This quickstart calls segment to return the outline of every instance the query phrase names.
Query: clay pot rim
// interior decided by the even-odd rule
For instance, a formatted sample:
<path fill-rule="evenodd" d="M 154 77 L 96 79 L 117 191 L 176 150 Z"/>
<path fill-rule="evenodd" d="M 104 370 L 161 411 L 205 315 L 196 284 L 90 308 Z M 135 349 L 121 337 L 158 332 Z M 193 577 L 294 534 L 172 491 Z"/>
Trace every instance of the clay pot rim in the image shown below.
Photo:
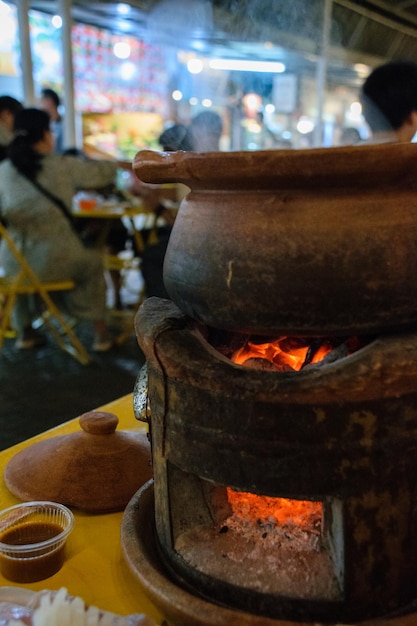
<path fill-rule="evenodd" d="M 406 181 L 415 185 L 417 177 L 417 144 L 407 143 L 361 144 L 354 146 L 319 148 L 252 151 L 208 152 L 157 152 L 143 149 L 136 154 L 132 167 L 139 179 L 145 182 L 157 184 L 173 182 L 181 182 L 186 184 L 192 189 L 274 189 L 296 187 L 338 187 L 342 185 L 359 187 L 395 185 L 399 190 Z"/>

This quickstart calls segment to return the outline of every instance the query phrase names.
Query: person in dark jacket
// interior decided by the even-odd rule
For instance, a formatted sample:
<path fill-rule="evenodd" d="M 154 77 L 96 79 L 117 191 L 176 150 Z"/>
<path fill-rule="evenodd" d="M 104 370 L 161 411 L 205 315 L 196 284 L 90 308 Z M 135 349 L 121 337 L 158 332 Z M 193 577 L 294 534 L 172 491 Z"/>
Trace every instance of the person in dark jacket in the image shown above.
<path fill-rule="evenodd" d="M 382 65 L 374 69 L 365 81 L 362 87 L 360 97 L 364 117 L 372 133 L 371 143 L 400 142 L 410 142 L 417 131 L 417 64 L 411 61 L 394 61 Z"/>

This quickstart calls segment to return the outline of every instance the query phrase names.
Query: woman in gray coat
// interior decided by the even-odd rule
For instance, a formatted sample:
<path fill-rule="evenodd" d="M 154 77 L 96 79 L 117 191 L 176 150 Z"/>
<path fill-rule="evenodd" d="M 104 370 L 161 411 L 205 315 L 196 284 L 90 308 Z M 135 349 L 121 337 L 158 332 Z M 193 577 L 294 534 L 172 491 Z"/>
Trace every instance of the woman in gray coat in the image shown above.
<path fill-rule="evenodd" d="M 118 164 L 110 161 L 83 161 L 75 157 L 53 154 L 54 142 L 48 114 L 42 110 L 30 108 L 23 111 L 16 116 L 14 138 L 9 148 L 9 158 L 0 164 L 0 215 L 5 221 L 11 235 L 34 270 L 42 280 L 53 281 L 64 279 L 73 279 L 76 285 L 75 289 L 65 294 L 65 305 L 69 313 L 77 319 L 88 319 L 94 323 L 95 335 L 93 351 L 105 351 L 113 346 L 104 321 L 106 301 L 106 287 L 101 257 L 98 251 L 85 248 L 74 228 L 70 212 L 73 197 L 77 190 L 104 186 L 115 181 Z M 33 348 L 44 343 L 45 338 L 31 326 L 34 312 L 30 310 L 28 297 L 20 297 L 14 311 L 14 324 L 18 334 L 16 345 L 20 348 Z M 7 274 L 13 274 L 17 269 L 14 259 L 3 242 L 0 246 L 0 264 Z M 49 192 L 58 198 L 59 202 L 48 196 Z"/>

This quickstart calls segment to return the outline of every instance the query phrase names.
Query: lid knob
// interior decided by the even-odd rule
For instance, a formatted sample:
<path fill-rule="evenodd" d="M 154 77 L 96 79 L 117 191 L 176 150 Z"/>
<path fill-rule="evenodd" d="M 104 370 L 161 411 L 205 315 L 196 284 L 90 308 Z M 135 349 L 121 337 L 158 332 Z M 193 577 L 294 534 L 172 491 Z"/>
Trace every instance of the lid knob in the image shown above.
<path fill-rule="evenodd" d="M 95 411 L 90 411 L 80 416 L 79 421 L 81 427 L 86 433 L 97 435 L 104 435 L 113 433 L 116 429 L 119 421 L 118 417 L 114 414 L 109 412 Z"/>

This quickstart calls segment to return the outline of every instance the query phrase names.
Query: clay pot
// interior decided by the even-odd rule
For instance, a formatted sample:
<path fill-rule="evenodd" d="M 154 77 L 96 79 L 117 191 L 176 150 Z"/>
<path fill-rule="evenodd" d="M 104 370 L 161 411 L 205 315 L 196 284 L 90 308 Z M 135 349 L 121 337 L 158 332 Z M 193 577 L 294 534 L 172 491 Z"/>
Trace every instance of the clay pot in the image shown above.
<path fill-rule="evenodd" d="M 164 280 L 168 294 L 184 313 L 210 326 L 235 331 L 268 335 L 344 335 L 374 333 L 413 325 L 417 320 L 417 206 L 417 144 L 384 144 L 322 149 L 213 153 L 171 153 L 139 152 L 134 159 L 134 171 L 140 180 L 150 183 L 183 182 L 192 190 L 182 202 L 170 239 L 165 259 Z"/>

